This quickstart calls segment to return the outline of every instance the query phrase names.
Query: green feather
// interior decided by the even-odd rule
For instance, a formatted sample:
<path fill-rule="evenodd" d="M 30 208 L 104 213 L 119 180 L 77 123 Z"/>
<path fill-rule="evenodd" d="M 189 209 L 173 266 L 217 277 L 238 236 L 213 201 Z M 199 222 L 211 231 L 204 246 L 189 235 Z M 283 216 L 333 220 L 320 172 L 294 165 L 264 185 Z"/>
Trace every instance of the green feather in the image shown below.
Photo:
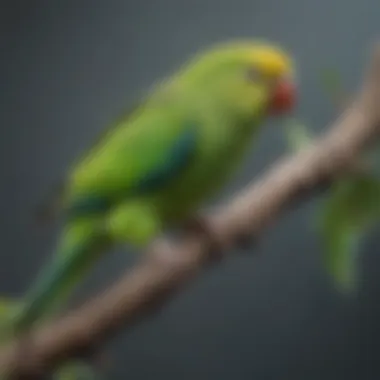
<path fill-rule="evenodd" d="M 123 149 L 128 150 L 121 158 L 126 161 L 122 168 L 126 171 L 131 170 L 133 164 L 138 165 L 140 159 L 140 169 L 135 175 L 130 177 L 131 181 L 128 183 L 123 181 L 123 176 L 111 178 L 107 179 L 108 170 L 103 177 L 98 179 L 106 182 L 114 180 L 120 183 L 116 193 L 120 199 L 150 194 L 165 187 L 183 171 L 189 164 L 194 156 L 197 145 L 197 132 L 199 129 L 193 123 L 185 122 L 183 128 L 178 130 L 175 136 L 171 140 L 165 139 L 159 146 L 159 139 L 156 140 L 150 139 L 150 146 L 146 140 L 142 141 L 137 138 L 124 145 Z M 72 200 L 68 213 L 70 218 L 74 218 L 82 215 L 97 214 L 105 212 L 109 210 L 114 200 L 113 194 L 108 195 L 105 191 L 102 195 L 98 195 L 91 193 L 87 194 L 82 194 L 79 198 Z M 139 146 L 139 142 L 145 144 L 143 147 Z M 135 156 L 131 159 L 129 151 Z M 101 173 L 97 172 L 96 175 L 100 177 Z M 139 158 L 139 154 L 146 157 Z M 164 128 L 160 130 L 163 132 Z"/>
<path fill-rule="evenodd" d="M 25 296 L 17 314 L 14 316 L 13 325 L 17 332 L 28 328 L 38 320 L 45 319 L 56 312 L 78 282 L 93 264 L 98 257 L 98 255 L 108 244 L 108 239 L 99 230 L 99 224 L 96 220 L 88 219 L 76 221 L 68 225 L 63 233 L 55 254 L 52 259 L 39 275 L 38 279 Z"/>

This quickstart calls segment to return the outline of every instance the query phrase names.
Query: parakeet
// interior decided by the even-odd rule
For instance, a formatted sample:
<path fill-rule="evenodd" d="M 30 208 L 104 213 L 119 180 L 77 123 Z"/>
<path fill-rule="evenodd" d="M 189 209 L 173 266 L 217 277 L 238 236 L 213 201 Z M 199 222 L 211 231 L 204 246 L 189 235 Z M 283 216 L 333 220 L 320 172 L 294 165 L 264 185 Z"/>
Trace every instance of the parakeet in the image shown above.
<path fill-rule="evenodd" d="M 61 308 L 72 289 L 96 260 L 111 247 L 121 244 L 143 247 L 159 234 L 192 216 L 197 208 L 225 184 L 243 158 L 250 145 L 251 138 L 255 136 L 266 119 L 273 115 L 283 115 L 292 111 L 296 103 L 296 91 L 294 63 L 289 53 L 275 44 L 263 41 L 248 40 L 222 43 L 200 52 L 170 77 L 158 83 L 133 111 L 106 130 L 102 136 L 69 170 L 62 188 L 60 202 L 65 224 L 53 258 L 22 301 L 14 305 L 12 316 L 12 330 L 17 334 L 29 329 Z"/>

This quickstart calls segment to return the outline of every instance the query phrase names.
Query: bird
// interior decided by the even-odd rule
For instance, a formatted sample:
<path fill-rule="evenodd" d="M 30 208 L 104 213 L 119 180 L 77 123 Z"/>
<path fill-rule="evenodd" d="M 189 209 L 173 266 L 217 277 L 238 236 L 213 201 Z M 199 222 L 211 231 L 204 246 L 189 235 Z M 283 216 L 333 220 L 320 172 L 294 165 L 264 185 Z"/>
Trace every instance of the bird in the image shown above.
<path fill-rule="evenodd" d="M 114 246 L 127 244 L 141 249 L 169 228 L 190 219 L 202 204 L 213 196 L 225 185 L 242 162 L 267 118 L 283 116 L 293 111 L 297 98 L 294 62 L 290 53 L 277 44 L 261 40 L 247 39 L 220 43 L 199 51 L 184 63 L 170 76 L 156 82 L 146 96 L 130 111 L 105 128 L 102 134 L 68 169 L 57 194 L 59 212 L 64 218 L 64 224 L 52 256 L 23 298 L 16 300 L 5 298 L 0 299 L 0 319 L 6 327 L 0 330 L 10 332 L 12 336 L 24 333 L 57 313 L 65 305 L 70 294 L 93 265 Z"/>

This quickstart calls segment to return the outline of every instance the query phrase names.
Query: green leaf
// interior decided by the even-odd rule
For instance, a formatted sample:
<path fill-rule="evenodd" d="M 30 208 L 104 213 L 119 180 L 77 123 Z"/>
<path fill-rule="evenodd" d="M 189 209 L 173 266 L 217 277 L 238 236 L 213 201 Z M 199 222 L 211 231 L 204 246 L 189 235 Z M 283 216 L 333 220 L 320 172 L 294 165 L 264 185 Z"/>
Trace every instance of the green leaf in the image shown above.
<path fill-rule="evenodd" d="M 291 150 L 292 151 L 296 152 L 308 146 L 312 142 L 313 138 L 307 127 L 297 119 L 292 118 L 287 121 L 285 125 L 285 137 L 288 145 Z"/>
<path fill-rule="evenodd" d="M 335 287 L 341 292 L 345 294 L 353 293 L 357 286 L 357 258 L 358 256 L 360 243 L 364 233 L 358 229 L 357 230 L 348 228 L 342 226 L 342 228 L 335 230 L 333 235 L 325 236 L 327 239 L 325 243 L 325 251 L 323 257 L 323 262 L 328 273 L 333 279 Z"/>
<path fill-rule="evenodd" d="M 53 377 L 54 380 L 99 380 L 100 378 L 99 374 L 95 372 L 94 368 L 88 364 L 84 362 L 76 360 L 78 361 L 71 361 L 65 364 L 60 368 L 56 371 Z"/>
<path fill-rule="evenodd" d="M 361 240 L 379 218 L 380 216 L 380 180 L 370 173 L 355 176 L 338 181 L 334 183 L 320 210 L 318 230 L 321 236 L 324 248 L 323 261 L 325 267 L 339 289 L 344 292 L 351 291 L 356 287 L 356 274 L 357 256 Z"/>

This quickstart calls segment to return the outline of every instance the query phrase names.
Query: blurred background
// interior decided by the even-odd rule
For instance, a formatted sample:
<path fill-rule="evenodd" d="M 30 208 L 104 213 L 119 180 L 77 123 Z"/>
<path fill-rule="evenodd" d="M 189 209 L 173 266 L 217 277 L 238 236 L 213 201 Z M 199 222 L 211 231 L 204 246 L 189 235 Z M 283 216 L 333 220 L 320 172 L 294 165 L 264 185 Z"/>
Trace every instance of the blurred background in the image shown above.
<path fill-rule="evenodd" d="M 39 227 L 32 221 L 35 207 L 63 175 L 67 167 L 102 129 L 158 79 L 169 74 L 199 49 L 224 40 L 243 37 L 264 37 L 281 43 L 294 54 L 298 64 L 300 88 L 299 114 L 316 131 L 322 130 L 337 114 L 320 86 L 319 72 L 325 65 L 338 67 L 351 91 L 359 84 L 369 45 L 378 35 L 380 4 L 379 0 L 191 0 L 78 0 L 54 1 L 2 0 L 0 7 L 0 219 L 1 231 L 0 292 L 17 298 L 25 291 L 48 256 L 58 232 L 58 226 Z M 319 240 L 313 231 L 313 213 L 319 206 L 315 200 L 283 217 L 266 233 L 260 246 L 250 255 L 236 255 L 194 282 L 157 315 L 132 330 L 120 333 L 109 345 L 113 364 L 106 372 L 112 379 L 221 380 L 225 379 L 370 380 L 380 378 L 380 363 L 377 359 L 380 346 L 380 280 L 378 276 L 380 242 L 377 230 L 365 241 L 360 261 L 361 282 L 358 295 L 345 299 L 335 292 L 321 264 Z M 283 154 L 286 148 L 280 123 L 273 123 L 263 133 L 258 147 L 232 182 L 215 202 L 222 202 Z M 115 279 L 127 267 L 133 265 L 135 258 L 133 252 L 117 251 L 101 262 L 76 295 L 78 302 Z"/>

